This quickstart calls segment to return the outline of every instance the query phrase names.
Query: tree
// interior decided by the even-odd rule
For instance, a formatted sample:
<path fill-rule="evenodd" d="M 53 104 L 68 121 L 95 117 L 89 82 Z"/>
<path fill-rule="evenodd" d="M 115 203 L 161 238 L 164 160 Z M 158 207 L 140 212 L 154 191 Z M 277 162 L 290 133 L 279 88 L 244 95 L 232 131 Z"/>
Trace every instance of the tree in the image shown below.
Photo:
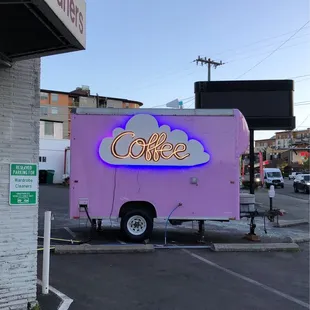
<path fill-rule="evenodd" d="M 303 168 L 308 171 L 310 170 L 310 166 L 309 157 L 303 162 Z"/>

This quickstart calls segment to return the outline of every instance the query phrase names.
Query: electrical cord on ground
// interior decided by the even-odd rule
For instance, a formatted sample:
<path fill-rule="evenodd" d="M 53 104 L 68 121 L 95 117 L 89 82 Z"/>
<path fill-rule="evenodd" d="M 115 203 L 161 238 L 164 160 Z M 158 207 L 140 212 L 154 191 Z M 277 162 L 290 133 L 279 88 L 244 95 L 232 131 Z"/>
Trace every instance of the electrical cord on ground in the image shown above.
<path fill-rule="evenodd" d="M 93 224 L 88 211 L 88 207 L 85 205 L 84 207 L 83 205 L 84 211 L 85 209 L 86 214 L 91 226 L 90 228 L 90 232 L 89 237 L 88 239 L 84 241 L 81 241 L 77 244 L 80 245 L 90 242 L 91 240 L 92 242 L 93 237 L 93 233 L 94 229 Z"/>
<path fill-rule="evenodd" d="M 109 217 L 111 228 L 112 226 L 112 219 L 111 219 L 114 209 L 115 196 L 116 190 L 117 173 L 117 168 L 115 168 L 114 171 L 113 189 L 113 191 L 112 204 L 110 213 Z"/>
<path fill-rule="evenodd" d="M 166 221 L 165 228 L 164 243 L 165 247 L 167 243 L 166 244 L 167 236 L 167 228 L 168 222 L 170 218 L 170 217 L 175 210 L 181 206 L 182 206 L 182 203 L 179 203 L 170 213 Z"/>

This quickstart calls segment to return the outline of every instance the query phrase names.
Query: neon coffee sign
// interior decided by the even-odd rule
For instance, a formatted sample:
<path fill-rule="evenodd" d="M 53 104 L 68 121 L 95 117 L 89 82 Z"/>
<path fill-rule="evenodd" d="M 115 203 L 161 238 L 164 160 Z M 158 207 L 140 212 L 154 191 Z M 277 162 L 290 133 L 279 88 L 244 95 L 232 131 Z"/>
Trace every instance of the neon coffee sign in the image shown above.
<path fill-rule="evenodd" d="M 205 163 L 210 160 L 210 155 L 206 153 L 202 145 L 199 141 L 193 139 L 189 141 L 187 134 L 181 130 L 171 130 L 169 126 L 165 125 L 159 127 L 157 120 L 153 116 L 146 114 L 137 114 L 130 119 L 127 123 L 125 129 L 117 128 L 113 131 L 113 137 L 108 137 L 103 139 L 100 146 L 99 153 L 102 160 L 113 165 L 127 165 L 182 166 L 193 166 Z"/>

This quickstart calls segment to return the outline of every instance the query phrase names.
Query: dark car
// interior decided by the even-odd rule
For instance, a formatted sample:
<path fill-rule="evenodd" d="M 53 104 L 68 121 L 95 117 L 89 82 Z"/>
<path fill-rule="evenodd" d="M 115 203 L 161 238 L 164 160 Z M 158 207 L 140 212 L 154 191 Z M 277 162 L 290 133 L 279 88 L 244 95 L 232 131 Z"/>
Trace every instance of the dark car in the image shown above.
<path fill-rule="evenodd" d="M 297 194 L 300 190 L 301 191 L 305 193 L 309 194 L 310 190 L 310 174 L 298 174 L 294 180 L 293 186 L 294 188 L 294 190 Z"/>

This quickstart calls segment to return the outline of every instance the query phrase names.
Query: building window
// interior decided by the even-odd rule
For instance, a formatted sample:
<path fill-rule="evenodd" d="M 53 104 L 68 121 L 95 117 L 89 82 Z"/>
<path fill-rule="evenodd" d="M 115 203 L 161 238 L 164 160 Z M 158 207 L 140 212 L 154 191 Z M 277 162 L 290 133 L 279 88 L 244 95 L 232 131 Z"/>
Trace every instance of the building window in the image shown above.
<path fill-rule="evenodd" d="M 44 135 L 47 136 L 54 136 L 54 123 L 52 122 L 45 122 L 44 131 Z"/>
<path fill-rule="evenodd" d="M 58 94 L 51 94 L 51 100 L 53 103 L 57 103 L 58 101 Z"/>
<path fill-rule="evenodd" d="M 56 107 L 51 107 L 51 114 L 55 115 L 58 114 L 58 108 Z"/>
<path fill-rule="evenodd" d="M 48 93 L 40 92 L 40 100 L 48 100 Z"/>
<path fill-rule="evenodd" d="M 44 157 L 40 156 L 39 157 L 39 162 L 46 162 L 46 157 L 42 156 Z"/>
<path fill-rule="evenodd" d="M 46 106 L 41 106 L 40 109 L 40 115 L 43 116 L 47 116 L 48 114 L 48 107 Z"/>

